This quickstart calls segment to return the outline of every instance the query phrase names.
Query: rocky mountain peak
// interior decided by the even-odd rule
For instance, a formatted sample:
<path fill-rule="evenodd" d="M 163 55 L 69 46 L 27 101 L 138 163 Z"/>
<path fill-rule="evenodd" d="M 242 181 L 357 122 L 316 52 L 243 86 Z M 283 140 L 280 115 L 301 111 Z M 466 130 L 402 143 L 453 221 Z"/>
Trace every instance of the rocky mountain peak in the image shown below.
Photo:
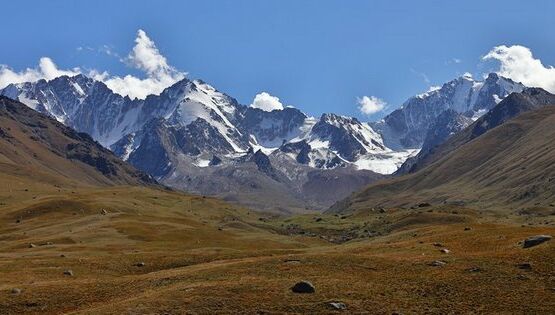
<path fill-rule="evenodd" d="M 434 120 L 446 110 L 451 109 L 475 120 L 492 108 L 510 93 L 523 91 L 524 86 L 520 83 L 504 78 L 493 73 L 489 75 L 484 81 L 478 81 L 468 76 L 462 76 L 445 84 L 440 88 L 411 98 L 404 103 L 402 107 L 394 111 L 379 122 L 371 125 L 382 134 L 386 146 L 394 148 L 421 148 L 430 124 Z"/>

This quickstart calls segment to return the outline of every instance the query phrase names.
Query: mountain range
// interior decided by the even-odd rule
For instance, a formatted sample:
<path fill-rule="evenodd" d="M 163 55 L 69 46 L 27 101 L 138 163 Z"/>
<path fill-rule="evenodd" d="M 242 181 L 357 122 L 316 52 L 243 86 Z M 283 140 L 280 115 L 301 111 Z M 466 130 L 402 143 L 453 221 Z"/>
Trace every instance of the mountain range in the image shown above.
<path fill-rule="evenodd" d="M 396 177 L 371 185 L 334 205 L 330 212 L 348 212 L 363 208 L 386 207 L 410 207 L 451 204 L 485 210 L 496 210 L 503 214 L 548 209 L 555 203 L 555 192 L 553 184 L 555 180 L 555 148 L 552 143 L 555 136 L 555 95 L 539 88 L 527 88 L 519 93 L 512 93 L 479 119 L 413 161 L 408 175 Z"/>
<path fill-rule="evenodd" d="M 201 194 L 213 195 L 263 209 L 284 212 L 298 212 L 307 209 L 324 209 L 362 187 L 395 172 L 404 172 L 418 152 L 427 152 L 486 113 L 510 93 L 523 91 L 524 85 L 492 73 L 482 81 L 477 81 L 466 75 L 445 84 L 439 88 L 411 98 L 381 121 L 370 123 L 362 122 L 355 118 L 328 113 L 317 118 L 309 116 L 292 106 L 280 110 L 266 111 L 244 105 L 201 80 L 184 79 L 167 88 L 159 95 L 150 95 L 143 100 L 124 97 L 112 91 L 103 83 L 83 75 L 9 85 L 0 94 L 20 101 L 36 111 L 47 115 L 80 132 L 89 134 L 95 140 L 135 167 L 149 174 L 165 185 Z M 330 180 L 340 184 L 328 190 Z"/>

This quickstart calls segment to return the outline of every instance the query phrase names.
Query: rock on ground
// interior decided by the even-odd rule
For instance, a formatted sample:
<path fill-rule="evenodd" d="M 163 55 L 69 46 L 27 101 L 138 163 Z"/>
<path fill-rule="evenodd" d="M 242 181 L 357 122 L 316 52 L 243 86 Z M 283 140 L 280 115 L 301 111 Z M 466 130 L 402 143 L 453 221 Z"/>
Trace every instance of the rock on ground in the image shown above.
<path fill-rule="evenodd" d="M 446 262 L 440 260 L 436 260 L 431 262 L 427 265 L 431 266 L 436 267 L 441 267 L 447 264 Z"/>
<path fill-rule="evenodd" d="M 301 281 L 297 283 L 290 289 L 295 293 L 313 293 L 315 292 L 315 288 L 312 283 L 311 283 L 307 281 Z"/>
<path fill-rule="evenodd" d="M 343 310 L 347 309 L 347 307 L 345 303 L 339 302 L 330 302 L 329 305 L 334 309 L 339 310 Z"/>
<path fill-rule="evenodd" d="M 523 244 L 523 248 L 527 248 L 535 246 L 552 239 L 552 236 L 548 235 L 535 235 L 537 236 L 532 236 L 525 239 Z"/>

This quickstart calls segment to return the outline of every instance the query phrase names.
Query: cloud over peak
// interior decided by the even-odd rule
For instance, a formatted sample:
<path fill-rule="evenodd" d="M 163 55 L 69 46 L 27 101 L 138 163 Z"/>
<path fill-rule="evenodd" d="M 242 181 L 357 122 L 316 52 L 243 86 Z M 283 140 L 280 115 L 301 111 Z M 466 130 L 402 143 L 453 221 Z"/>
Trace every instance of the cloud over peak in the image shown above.
<path fill-rule="evenodd" d="M 500 69 L 496 72 L 500 75 L 522 83 L 527 86 L 543 88 L 552 93 L 555 93 L 555 69 L 551 66 L 544 66 L 540 59 L 536 59 L 533 55 L 531 50 L 527 47 L 519 45 L 510 46 L 502 45 L 493 48 L 490 52 L 483 57 L 483 60 L 497 60 L 500 64 Z"/>
<path fill-rule="evenodd" d="M 143 30 L 139 29 L 135 41 L 135 45 L 130 53 L 124 58 L 118 58 L 119 55 L 106 45 L 99 49 L 100 50 L 111 56 L 116 57 L 130 67 L 140 70 L 145 74 L 145 78 L 139 78 L 129 74 L 122 77 L 110 75 L 107 71 L 90 70 L 87 74 L 95 79 L 103 82 L 112 90 L 120 95 L 143 99 L 150 94 L 159 94 L 165 89 L 185 77 L 186 73 L 177 70 L 169 64 L 165 56 L 162 55 L 154 43 Z M 11 83 L 33 82 L 42 79 L 51 80 L 57 77 L 65 75 L 72 76 L 82 73 L 81 68 L 76 68 L 69 70 L 65 70 L 59 69 L 53 61 L 48 57 L 42 57 L 37 68 L 28 68 L 22 71 L 17 72 L 4 65 L 0 65 L 0 89 Z M 78 47 L 78 51 L 82 51 L 83 48 Z"/>
<path fill-rule="evenodd" d="M 57 77 L 65 75 L 72 76 L 79 74 L 81 71 L 78 67 L 71 70 L 60 70 L 51 58 L 45 57 L 40 58 L 38 68 L 28 68 L 22 71 L 17 72 L 4 65 L 0 65 L 0 88 L 3 88 L 12 83 L 34 82 L 42 79 L 51 80 Z"/>
<path fill-rule="evenodd" d="M 364 96 L 361 98 L 357 98 L 358 107 L 361 113 L 366 115 L 370 115 L 374 114 L 383 110 L 387 104 L 386 102 L 379 98 L 374 96 Z"/>
<path fill-rule="evenodd" d="M 135 41 L 135 45 L 129 55 L 121 60 L 131 67 L 145 72 L 146 78 L 142 79 L 131 75 L 127 75 L 123 77 L 115 76 L 111 76 L 106 73 L 97 74 L 96 78 L 104 82 L 110 89 L 119 94 L 133 98 L 145 99 L 149 94 L 159 94 L 167 87 L 184 78 L 186 74 L 177 70 L 168 64 L 166 57 L 162 55 L 152 40 L 147 35 L 145 31 L 139 28 Z"/>
<path fill-rule="evenodd" d="M 262 92 L 258 94 L 257 94 L 254 99 L 250 107 L 255 108 L 257 108 L 266 111 L 281 110 L 285 109 L 283 105 L 280 101 L 278 97 L 270 95 L 270 94 L 266 92 Z"/>

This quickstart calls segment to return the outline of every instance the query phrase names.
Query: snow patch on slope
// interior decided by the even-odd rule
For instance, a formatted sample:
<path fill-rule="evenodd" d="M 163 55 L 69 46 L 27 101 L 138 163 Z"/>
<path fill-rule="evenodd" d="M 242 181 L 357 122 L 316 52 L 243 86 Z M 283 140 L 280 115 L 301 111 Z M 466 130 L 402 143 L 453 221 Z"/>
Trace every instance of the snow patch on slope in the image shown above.
<path fill-rule="evenodd" d="M 359 170 L 369 170 L 377 173 L 386 175 L 391 174 L 398 170 L 399 167 L 409 158 L 417 155 L 420 150 L 418 149 L 408 149 L 410 150 L 398 151 L 392 151 L 388 153 L 375 155 L 366 155 L 361 157 L 360 159 L 353 163 Z"/>

